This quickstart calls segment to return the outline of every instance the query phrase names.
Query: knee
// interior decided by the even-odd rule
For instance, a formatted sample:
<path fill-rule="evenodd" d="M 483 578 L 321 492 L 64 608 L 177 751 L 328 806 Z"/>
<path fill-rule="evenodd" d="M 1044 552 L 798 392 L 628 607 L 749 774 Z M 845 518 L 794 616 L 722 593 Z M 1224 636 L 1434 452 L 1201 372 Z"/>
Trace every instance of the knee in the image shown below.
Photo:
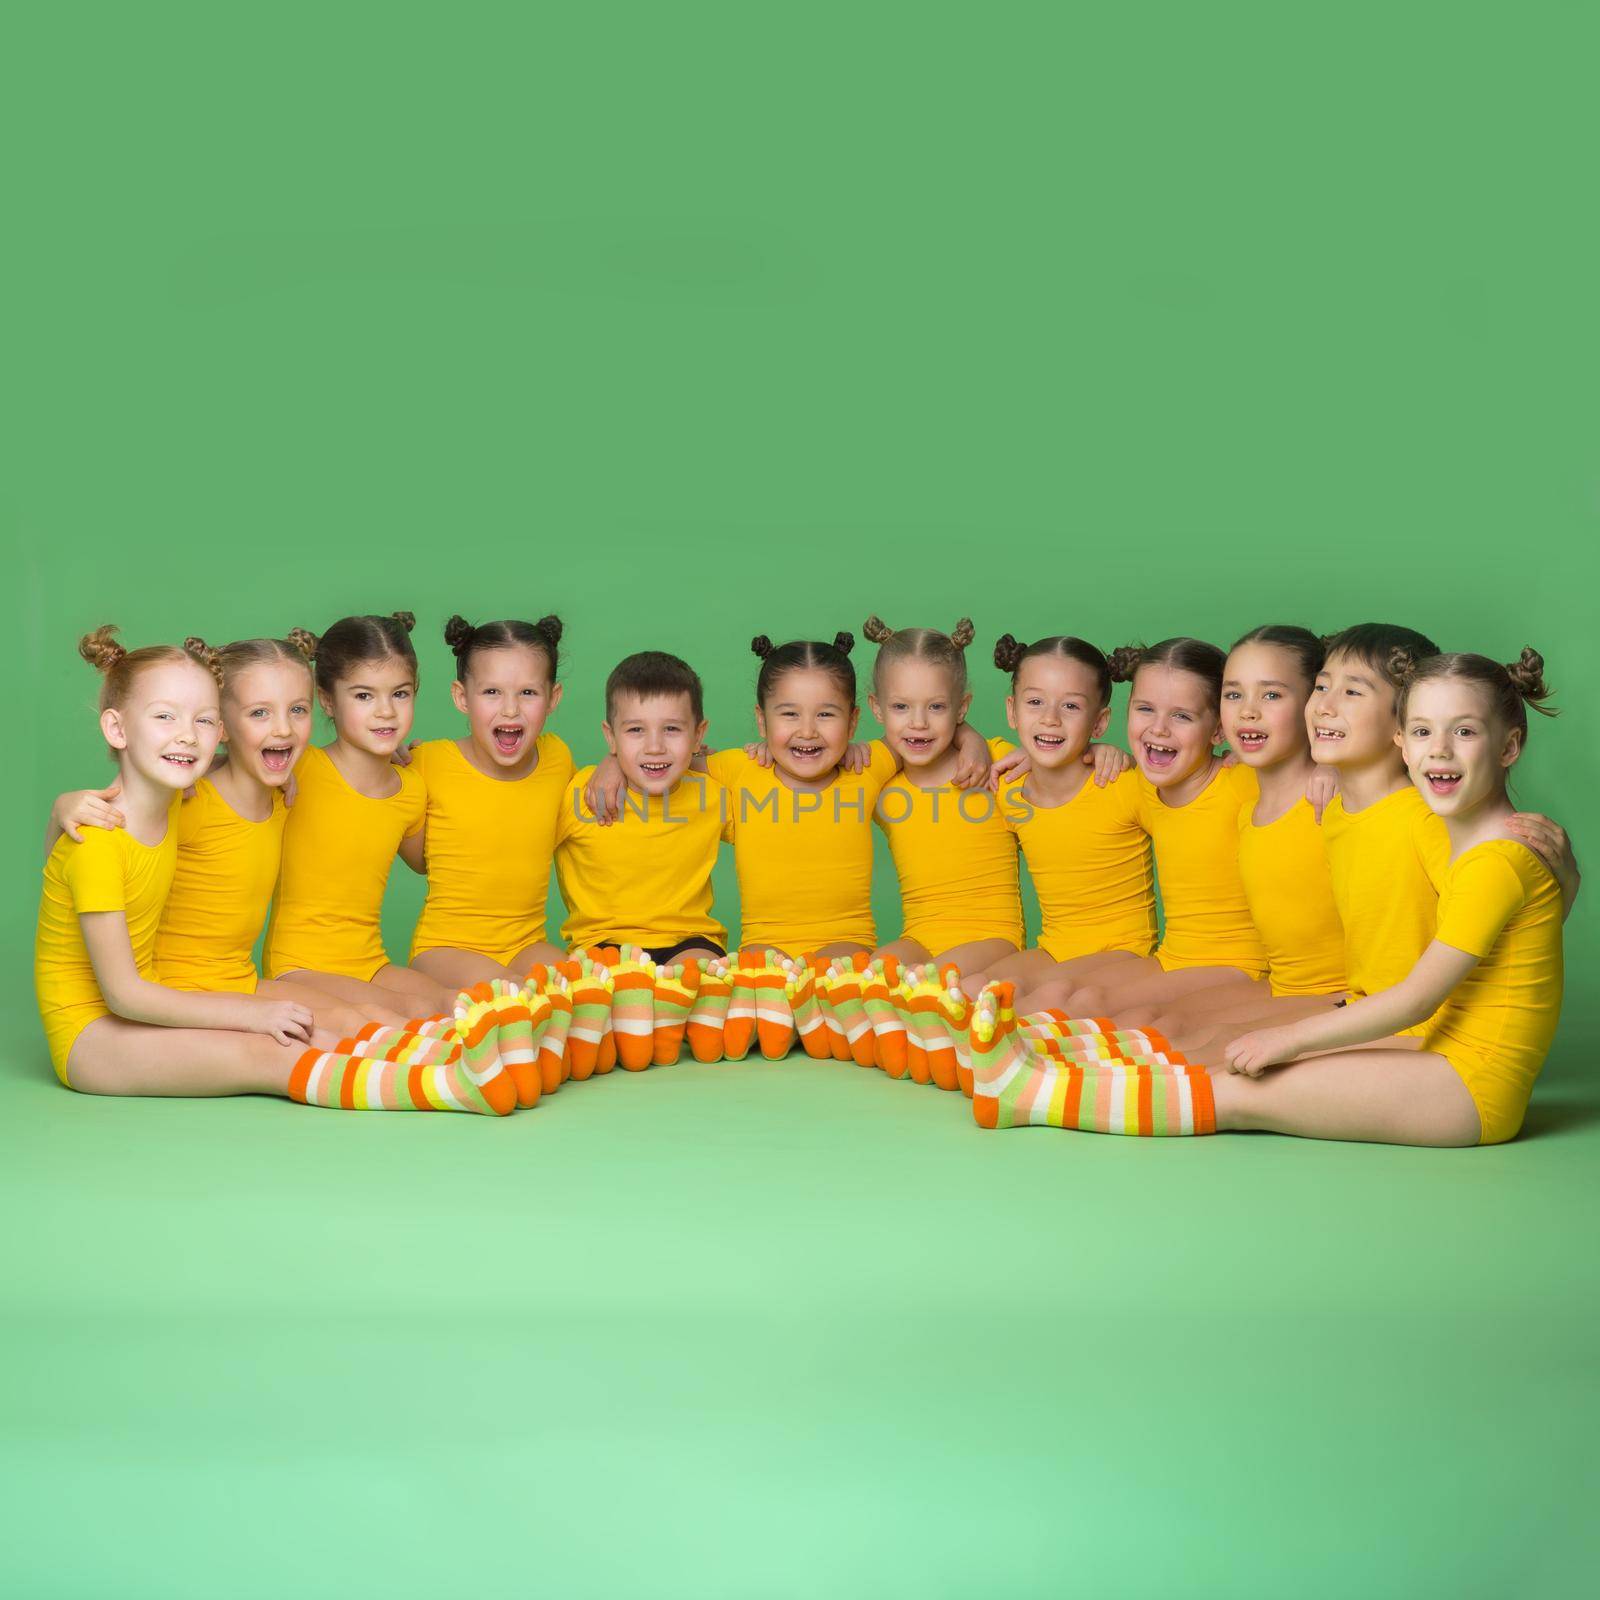
<path fill-rule="evenodd" d="M 1103 1016 L 1107 992 L 1090 984 L 1070 992 L 1069 996 L 1071 1003 L 1070 1009 L 1079 1016 Z"/>

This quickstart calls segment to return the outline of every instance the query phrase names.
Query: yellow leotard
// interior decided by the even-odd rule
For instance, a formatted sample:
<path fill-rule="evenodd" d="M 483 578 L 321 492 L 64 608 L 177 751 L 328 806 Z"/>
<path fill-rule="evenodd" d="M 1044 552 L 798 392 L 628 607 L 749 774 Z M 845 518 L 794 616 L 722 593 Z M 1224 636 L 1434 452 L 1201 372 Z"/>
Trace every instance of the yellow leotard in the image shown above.
<path fill-rule="evenodd" d="M 659 948 L 691 938 L 704 938 L 721 946 L 726 931 L 711 915 L 713 892 L 711 878 L 723 832 L 725 793 L 714 777 L 690 772 L 665 796 L 646 798 L 629 789 L 620 819 L 601 828 L 581 798 L 594 767 L 579 769 L 562 797 L 557 824 L 555 869 L 568 914 L 561 933 L 567 945 L 583 946 L 604 942 Z"/>
<path fill-rule="evenodd" d="M 1017 839 L 1039 900 L 1042 924 L 1037 946 L 1058 962 L 1107 951 L 1124 950 L 1145 957 L 1155 948 L 1157 935 L 1150 843 L 1138 816 L 1138 789 L 1134 774 L 1126 773 L 1102 788 L 1088 771 L 1080 791 L 1066 803 L 1045 809 L 1026 798 L 1026 778 L 1006 783 L 1001 790 L 1001 816 Z"/>
<path fill-rule="evenodd" d="M 873 742 L 870 765 L 859 775 L 840 771 L 825 791 L 810 793 L 789 789 L 774 768 L 764 768 L 736 748 L 710 756 L 707 768 L 727 792 L 728 820 L 733 842 L 741 905 L 741 945 L 772 947 L 793 957 L 835 943 L 855 943 L 870 949 L 877 944 L 871 901 L 874 842 L 870 824 L 881 790 L 897 769 L 885 745 Z"/>
<path fill-rule="evenodd" d="M 1255 824 L 1250 806 L 1239 813 L 1239 869 L 1252 919 L 1266 949 L 1270 987 L 1275 996 L 1333 995 L 1348 989 L 1344 968 L 1344 933 L 1336 905 L 1321 832 L 1309 801 L 1300 798 L 1281 816 L 1268 824 Z"/>
<path fill-rule="evenodd" d="M 297 770 L 297 795 L 285 827 L 281 875 L 265 945 L 266 975 L 271 979 L 299 969 L 341 974 L 369 981 L 388 963 L 380 926 L 384 890 L 401 841 L 424 828 L 426 797 L 421 778 L 408 768 L 396 768 L 398 791 L 384 798 L 367 797 L 349 786 L 324 748 L 308 748 Z"/>
<path fill-rule="evenodd" d="M 1139 820 L 1151 838 L 1164 915 L 1163 937 L 1155 954 L 1163 970 L 1222 966 L 1236 968 L 1255 978 L 1266 974 L 1266 954 L 1250 913 L 1238 867 L 1239 814 L 1254 806 L 1259 793 L 1255 775 L 1248 767 L 1219 767 L 1204 789 L 1188 804 L 1175 807 L 1162 802 L 1158 789 L 1138 773 Z"/>
<path fill-rule="evenodd" d="M 282 795 L 275 792 L 269 818 L 258 822 L 241 816 L 228 805 L 209 778 L 202 778 L 177 815 L 177 867 L 155 940 L 155 980 L 166 987 L 193 991 L 254 993 L 259 981 L 252 952 L 266 922 L 279 872 L 287 810 Z"/>
<path fill-rule="evenodd" d="M 902 906 L 903 938 L 918 942 L 933 955 L 981 939 L 1004 939 L 1020 949 L 1025 939 L 1020 892 L 1017 842 L 1003 819 L 999 798 L 986 789 L 962 791 L 949 784 L 936 789 L 922 789 L 900 774 L 882 787 L 875 819 L 886 833 L 898 877 Z M 1004 741 L 990 741 L 991 755 L 1004 751 Z"/>
<path fill-rule="evenodd" d="M 1407 975 L 1434 936 L 1438 893 L 1447 871 L 1450 849 L 1446 826 L 1408 782 L 1407 786 L 1356 812 L 1348 812 L 1337 795 L 1325 811 L 1322 830 L 1335 903 L 1344 932 L 1346 977 L 1352 994 L 1366 996 L 1394 987 Z"/>
<path fill-rule="evenodd" d="M 177 813 L 182 800 L 174 796 L 163 841 L 152 847 L 141 843 L 124 829 L 84 828 L 82 844 L 63 835 L 54 845 L 44 867 L 35 949 L 35 988 L 50 1056 L 61 1082 L 69 1086 L 68 1063 L 75 1040 L 89 1024 L 110 1013 L 101 994 L 78 920 L 82 914 L 121 911 L 125 916 L 132 951 L 140 976 L 154 982 L 154 946 L 162 909 L 172 881 L 177 858 Z"/>
<path fill-rule="evenodd" d="M 413 765 L 426 787 L 426 857 L 429 891 L 412 939 L 411 959 L 424 949 L 449 948 L 473 951 L 505 964 L 530 945 L 546 939 L 546 909 L 560 800 L 574 772 L 570 750 L 557 735 L 546 733 L 537 738 L 538 764 L 520 780 L 504 781 L 487 776 L 470 763 L 455 739 L 427 741 L 414 748 Z"/>
<path fill-rule="evenodd" d="M 1563 993 L 1562 898 L 1554 877 L 1532 852 L 1519 843 L 1497 839 L 1471 848 L 1449 865 L 1438 904 L 1437 940 L 1480 959 L 1427 1024 L 1422 1046 L 1443 1055 L 1462 1077 L 1480 1113 L 1482 1143 L 1499 1143 L 1514 1137 L 1521 1127 L 1532 1087 L 1555 1036 Z"/>

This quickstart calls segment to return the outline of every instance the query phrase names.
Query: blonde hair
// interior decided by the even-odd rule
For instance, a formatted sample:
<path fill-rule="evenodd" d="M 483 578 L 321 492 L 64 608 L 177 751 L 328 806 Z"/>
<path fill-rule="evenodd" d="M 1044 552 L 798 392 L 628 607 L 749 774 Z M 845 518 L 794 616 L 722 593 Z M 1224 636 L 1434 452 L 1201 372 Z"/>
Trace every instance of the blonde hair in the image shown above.
<path fill-rule="evenodd" d="M 152 645 L 129 651 L 115 637 L 119 629 L 114 625 L 106 624 L 81 637 L 77 646 L 81 657 L 103 675 L 98 706 L 101 712 L 122 708 L 128 700 L 134 683 L 145 670 L 159 665 L 187 661 L 215 675 L 211 663 L 189 648 L 172 645 Z"/>
<path fill-rule="evenodd" d="M 285 662 L 305 669 L 309 680 L 312 674 L 311 656 L 299 638 L 258 638 L 232 642 L 220 647 L 211 647 L 199 636 L 190 636 L 184 640 L 184 649 L 205 664 L 215 677 L 224 694 L 230 693 L 238 677 L 246 670 L 257 665 Z M 304 636 L 304 630 L 295 630 L 296 634 Z"/>
<path fill-rule="evenodd" d="M 863 637 L 879 646 L 873 669 L 873 689 L 879 693 L 884 671 L 899 660 L 922 659 L 943 666 L 951 676 L 954 696 L 959 699 L 966 693 L 968 682 L 965 651 L 976 635 L 970 618 L 961 618 L 949 634 L 929 628 L 892 629 L 874 614 L 863 625 Z"/>

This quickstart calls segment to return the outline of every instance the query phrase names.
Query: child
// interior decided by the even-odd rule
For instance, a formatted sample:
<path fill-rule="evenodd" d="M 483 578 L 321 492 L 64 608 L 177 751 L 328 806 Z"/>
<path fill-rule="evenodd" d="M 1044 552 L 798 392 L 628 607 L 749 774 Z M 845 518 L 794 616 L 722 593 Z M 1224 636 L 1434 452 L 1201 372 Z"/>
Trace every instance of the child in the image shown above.
<path fill-rule="evenodd" d="M 351 616 L 337 622 L 320 638 L 301 629 L 289 635 L 314 661 L 318 700 L 335 726 L 332 744 L 308 749 L 297 773 L 297 795 L 285 827 L 281 875 L 264 951 L 267 977 L 294 979 L 359 1004 L 369 982 L 387 992 L 389 1008 L 410 1014 L 447 1012 L 455 994 L 434 977 L 389 962 L 379 927 L 384 891 L 396 853 L 408 840 L 420 868 L 426 797 L 421 777 L 393 763 L 413 724 L 417 661 L 409 636 L 416 618 L 408 611 L 386 616 Z"/>
<path fill-rule="evenodd" d="M 154 941 L 176 862 L 179 797 L 213 759 L 221 729 L 218 686 L 207 665 L 188 651 L 164 645 L 126 652 L 106 626 L 80 640 L 80 653 L 103 674 L 100 724 L 119 767 L 122 828 L 57 838 L 45 866 L 36 944 L 35 983 L 52 1062 L 63 1083 L 83 1092 L 110 1095 L 209 1096 L 258 1092 L 349 1107 L 421 1107 L 503 1113 L 515 1105 L 515 1085 L 498 1057 L 498 1008 L 480 1005 L 470 1043 L 449 1063 L 424 1068 L 329 1054 L 332 1037 L 315 1029 L 311 1010 L 301 1003 L 251 994 L 177 991 L 154 982 Z"/>
<path fill-rule="evenodd" d="M 1007 633 L 995 645 L 994 662 L 1013 679 L 1006 716 L 1030 765 L 1025 777 L 1006 781 L 1001 790 L 1001 815 L 1016 837 L 1040 901 L 1042 924 L 1038 945 L 964 978 L 961 986 L 975 996 L 987 981 L 1010 981 L 1024 990 L 1059 972 L 1065 962 L 1080 976 L 1120 954 L 1147 958 L 1157 943 L 1150 844 L 1139 819 L 1138 786 L 1132 777 L 1092 782 L 1084 758 L 1109 722 L 1112 681 L 1108 659 L 1092 645 L 1073 636 L 1053 636 L 1026 646 Z"/>
<path fill-rule="evenodd" d="M 376 989 L 354 1004 L 306 984 L 260 980 L 251 954 L 266 922 L 278 876 L 287 811 L 283 793 L 310 738 L 312 687 L 308 659 L 288 640 L 254 638 L 214 649 L 192 636 L 184 648 L 210 668 L 221 688 L 222 727 L 227 746 L 181 804 L 176 825 L 177 861 L 154 944 L 154 980 L 169 989 L 242 993 L 297 1002 L 311 1009 L 318 1027 L 340 1036 L 352 1035 L 369 1022 L 399 1025 L 404 1016 L 383 1006 Z M 116 792 L 64 794 L 56 804 L 47 851 L 59 830 L 76 834 L 78 825 L 122 827 L 122 814 L 96 805 Z"/>
<path fill-rule="evenodd" d="M 1396 984 L 1335 1011 L 1244 1036 L 1228 1047 L 1228 1063 L 1237 1075 L 1214 1082 L 1219 1128 L 1262 1128 L 1314 1137 L 1429 1145 L 1496 1143 L 1515 1137 L 1556 1028 L 1562 996 L 1562 894 L 1551 872 L 1506 826 L 1513 813 L 1505 779 L 1526 745 L 1528 704 L 1547 714 L 1542 656 L 1528 649 L 1509 667 L 1473 654 L 1434 655 L 1404 678 L 1399 710 L 1403 754 L 1413 787 L 1447 831 L 1449 856 L 1442 872 L 1437 928 L 1418 961 Z M 1360 1049 L 1420 1027 L 1420 1050 Z M 1280 1062 L 1293 1064 L 1267 1078 L 1262 1072 Z"/>
<path fill-rule="evenodd" d="M 1024 997 L 1023 1010 L 1058 1009 L 1081 1015 L 1110 1016 L 1126 1024 L 1205 989 L 1242 986 L 1266 972 L 1266 957 L 1250 915 L 1238 866 L 1239 814 L 1256 802 L 1258 784 L 1249 768 L 1227 768 L 1213 750 L 1220 734 L 1220 696 L 1225 655 L 1213 645 L 1178 636 L 1151 647 L 1122 647 L 1113 653 L 1110 666 L 1112 681 L 1133 680 L 1128 709 L 1128 740 L 1137 764 L 1138 820 L 1152 841 L 1165 918 L 1163 937 L 1153 955 L 1108 952 L 1092 970 L 1074 969 L 1041 980 Z"/>
<path fill-rule="evenodd" d="M 425 832 L 401 843 L 402 855 L 414 866 L 424 855 L 429 892 L 413 936 L 410 965 L 452 989 L 495 978 L 522 978 L 533 963 L 558 961 L 564 953 L 546 941 L 546 905 L 561 798 L 573 773 L 572 753 L 558 736 L 543 731 L 546 720 L 561 701 L 557 654 L 563 625 L 552 615 L 535 623 L 500 621 L 475 626 L 452 615 L 443 634 L 456 659 L 453 703 L 470 721 L 467 738 L 431 740 L 414 748 L 412 768 L 427 790 Z"/>
<path fill-rule="evenodd" d="M 887 836 L 899 881 L 903 924 L 901 936 L 878 953 L 908 965 L 934 960 L 966 970 L 986 967 L 1016 953 L 1024 941 L 1016 840 L 1006 826 L 995 797 L 986 790 L 962 791 L 953 781 L 960 758 L 956 745 L 970 702 L 964 651 L 975 634 L 970 620 L 963 617 L 949 635 L 925 627 L 894 631 L 874 615 L 863 626 L 867 638 L 879 645 L 868 704 L 884 729 L 884 742 L 901 763 L 902 772 L 883 786 L 875 818 Z"/>
<path fill-rule="evenodd" d="M 725 930 L 712 916 L 712 875 L 723 830 L 724 794 L 716 779 L 689 770 L 706 731 L 701 680 L 683 660 L 662 652 L 648 651 L 625 658 L 608 677 L 603 735 L 628 784 L 619 822 L 602 828 L 583 794 L 594 768 L 582 768 L 565 787 L 556 828 L 556 868 L 568 914 L 561 933 L 570 946 L 640 946 L 657 965 L 724 954 Z"/>

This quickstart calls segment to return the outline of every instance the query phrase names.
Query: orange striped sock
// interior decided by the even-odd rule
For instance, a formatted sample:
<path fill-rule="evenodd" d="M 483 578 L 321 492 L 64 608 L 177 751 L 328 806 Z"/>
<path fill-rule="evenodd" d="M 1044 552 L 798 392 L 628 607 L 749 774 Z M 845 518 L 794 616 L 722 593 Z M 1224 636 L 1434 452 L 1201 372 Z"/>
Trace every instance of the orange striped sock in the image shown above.
<path fill-rule="evenodd" d="M 652 1065 L 654 1053 L 654 993 L 656 981 L 655 965 L 641 947 L 627 946 L 613 969 L 613 994 L 610 1020 L 619 1062 L 626 1070 L 641 1071 Z"/>
<path fill-rule="evenodd" d="M 863 1006 L 872 1031 L 872 1045 L 875 1061 L 892 1078 L 899 1079 L 906 1076 L 909 1064 L 906 1025 L 894 1003 L 893 992 L 899 987 L 901 975 L 898 962 L 893 956 L 870 960 L 862 978 Z"/>
<path fill-rule="evenodd" d="M 757 1012 L 757 979 L 765 960 L 764 952 L 752 947 L 740 948 L 728 974 L 731 990 L 723 1030 L 723 1055 L 726 1060 L 741 1061 L 747 1056 L 756 1036 Z"/>
<path fill-rule="evenodd" d="M 763 966 L 756 976 L 756 1022 L 757 1040 L 763 1056 L 769 1060 L 780 1060 L 788 1055 L 796 1040 L 796 1021 L 787 992 L 789 966 L 776 951 L 767 948 L 763 955 Z"/>
<path fill-rule="evenodd" d="M 687 1019 L 686 1036 L 695 1059 L 705 1064 L 723 1059 L 724 1024 L 732 987 L 728 972 L 729 962 L 724 958 L 699 958 L 701 976 L 697 993 Z"/>

